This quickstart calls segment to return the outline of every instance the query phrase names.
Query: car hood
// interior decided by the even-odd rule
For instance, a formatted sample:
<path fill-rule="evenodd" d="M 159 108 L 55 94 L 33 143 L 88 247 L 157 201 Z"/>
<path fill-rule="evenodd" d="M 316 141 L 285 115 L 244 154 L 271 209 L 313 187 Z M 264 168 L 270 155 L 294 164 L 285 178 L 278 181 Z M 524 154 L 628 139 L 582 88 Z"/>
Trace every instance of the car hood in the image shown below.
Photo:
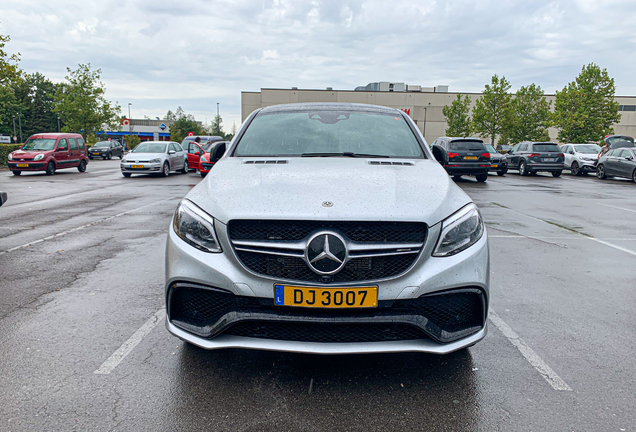
<path fill-rule="evenodd" d="M 14 158 L 23 158 L 27 157 L 32 158 L 39 154 L 45 154 L 45 155 L 52 152 L 52 150 L 45 150 L 31 151 L 17 150 L 11 153 Z"/>
<path fill-rule="evenodd" d="M 433 160 L 407 160 L 413 166 L 373 165 L 368 163 L 379 159 L 337 158 L 298 158 L 276 159 L 287 163 L 245 163 L 268 161 L 263 158 L 251 159 L 247 158 L 227 157 L 219 161 L 204 180 L 185 197 L 225 224 L 231 219 L 334 220 L 413 221 L 425 222 L 430 226 L 439 222 L 470 202 L 470 198 L 451 180 L 441 165 Z"/>
<path fill-rule="evenodd" d="M 125 159 L 129 161 L 132 160 L 151 160 L 156 158 L 160 158 L 162 159 L 166 157 L 166 153 L 130 153 L 125 156 Z"/>

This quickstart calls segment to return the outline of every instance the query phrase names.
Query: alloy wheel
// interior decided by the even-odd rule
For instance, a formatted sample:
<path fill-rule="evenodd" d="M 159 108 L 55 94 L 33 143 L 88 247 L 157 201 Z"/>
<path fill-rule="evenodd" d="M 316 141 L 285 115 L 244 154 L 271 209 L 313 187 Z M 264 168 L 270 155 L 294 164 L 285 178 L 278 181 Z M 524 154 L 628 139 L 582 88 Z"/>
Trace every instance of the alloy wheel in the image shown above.
<path fill-rule="evenodd" d="M 577 162 L 573 162 L 571 166 L 571 175 L 576 176 L 577 176 L 580 174 L 580 170 Z"/>

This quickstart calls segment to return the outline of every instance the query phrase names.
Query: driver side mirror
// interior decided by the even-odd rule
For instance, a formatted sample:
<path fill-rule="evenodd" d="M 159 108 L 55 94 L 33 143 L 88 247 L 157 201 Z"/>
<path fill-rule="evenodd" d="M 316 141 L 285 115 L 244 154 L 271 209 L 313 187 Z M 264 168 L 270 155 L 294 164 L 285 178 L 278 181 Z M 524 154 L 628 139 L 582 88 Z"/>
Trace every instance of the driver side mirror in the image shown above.
<path fill-rule="evenodd" d="M 168 155 L 173 155 L 177 153 L 173 150 L 169 150 L 168 153 Z"/>
<path fill-rule="evenodd" d="M 58 152 L 67 151 L 69 150 L 65 147 L 59 147 L 57 150 Z"/>
<path fill-rule="evenodd" d="M 448 155 L 445 149 L 442 147 L 438 145 L 434 145 L 432 149 L 433 155 L 436 160 L 443 166 L 447 164 L 448 162 Z"/>

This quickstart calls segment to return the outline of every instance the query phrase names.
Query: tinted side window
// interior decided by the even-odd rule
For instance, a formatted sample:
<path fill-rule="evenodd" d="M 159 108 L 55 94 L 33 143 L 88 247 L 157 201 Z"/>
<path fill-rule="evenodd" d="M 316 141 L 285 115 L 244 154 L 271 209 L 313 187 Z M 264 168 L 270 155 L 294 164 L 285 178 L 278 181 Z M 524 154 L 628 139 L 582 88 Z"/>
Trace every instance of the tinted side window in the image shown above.
<path fill-rule="evenodd" d="M 174 146 L 175 146 L 175 150 L 181 152 L 179 151 L 183 151 L 183 148 L 179 145 L 181 144 L 175 143 Z"/>
<path fill-rule="evenodd" d="M 631 157 L 632 155 L 630 151 L 628 150 L 622 150 L 621 154 L 620 156 L 624 158 Z"/>
<path fill-rule="evenodd" d="M 606 155 L 607 157 L 612 156 L 614 156 L 615 150 L 610 150 L 610 151 L 606 153 Z"/>
<path fill-rule="evenodd" d="M 527 151 L 528 149 L 528 144 L 521 144 L 518 150 L 520 152 Z"/>
<path fill-rule="evenodd" d="M 60 139 L 57 147 L 58 151 L 63 150 L 68 150 L 68 146 L 67 141 L 66 139 Z"/>
<path fill-rule="evenodd" d="M 85 150 L 85 146 L 84 142 L 82 138 L 77 138 L 77 140 L 79 147 L 81 150 Z"/>
<path fill-rule="evenodd" d="M 67 140 L 69 141 L 70 146 L 70 150 L 78 150 L 78 147 L 75 139 L 71 138 Z"/>

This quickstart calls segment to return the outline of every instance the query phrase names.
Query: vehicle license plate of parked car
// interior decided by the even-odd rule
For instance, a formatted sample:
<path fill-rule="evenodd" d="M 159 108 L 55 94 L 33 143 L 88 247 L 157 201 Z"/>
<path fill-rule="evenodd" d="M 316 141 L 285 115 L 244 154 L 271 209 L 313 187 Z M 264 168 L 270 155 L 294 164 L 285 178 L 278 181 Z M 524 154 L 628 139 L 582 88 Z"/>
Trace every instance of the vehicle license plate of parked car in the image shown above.
<path fill-rule="evenodd" d="M 17 167 L 27 167 L 30 165 L 26 164 L 16 164 Z"/>
<path fill-rule="evenodd" d="M 498 166 L 498 164 L 491 164 L 492 169 L 493 168 L 497 168 Z"/>
<path fill-rule="evenodd" d="M 100 153 L 96 152 L 94 152 L 93 155 L 100 155 Z"/>
<path fill-rule="evenodd" d="M 308 307 L 313 308 L 373 308 L 377 307 L 378 297 L 378 286 L 342 288 L 329 288 L 307 287 L 284 285 L 274 285 L 274 301 L 276 305 L 283 306 Z"/>
<path fill-rule="evenodd" d="M 554 162 L 555 160 L 555 158 L 543 158 L 542 161 L 545 162 Z"/>
<path fill-rule="evenodd" d="M 466 156 L 462 158 L 465 160 L 476 160 L 479 158 L 476 156 Z"/>
<path fill-rule="evenodd" d="M 144 168 L 144 165 L 131 165 L 131 168 Z"/>

